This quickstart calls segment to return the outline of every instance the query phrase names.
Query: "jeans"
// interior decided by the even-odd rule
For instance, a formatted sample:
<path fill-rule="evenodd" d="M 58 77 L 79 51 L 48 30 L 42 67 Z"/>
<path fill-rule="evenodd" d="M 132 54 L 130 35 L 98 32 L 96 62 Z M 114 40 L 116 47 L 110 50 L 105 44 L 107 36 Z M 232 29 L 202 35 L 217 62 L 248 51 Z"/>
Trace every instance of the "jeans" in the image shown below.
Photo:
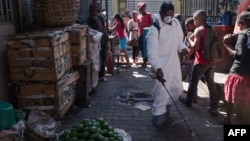
<path fill-rule="evenodd" d="M 107 54 L 107 43 L 105 42 L 106 43 L 101 43 L 101 49 L 99 53 L 100 57 L 100 65 L 99 78 L 101 78 L 105 76 L 105 65 Z"/>
<path fill-rule="evenodd" d="M 144 52 L 143 43 L 143 35 L 140 35 L 139 37 L 139 41 L 138 44 L 139 42 L 138 46 L 139 44 L 139 49 L 140 49 L 142 53 L 143 63 L 147 63 L 148 61 L 147 55 L 146 57 L 145 54 L 142 52 Z"/>
<path fill-rule="evenodd" d="M 132 46 L 133 52 L 132 53 L 132 57 L 134 61 L 139 55 L 139 47 L 137 46 Z"/>
<path fill-rule="evenodd" d="M 216 110 L 218 107 L 218 98 L 214 81 L 214 70 L 215 66 L 212 64 L 195 64 L 193 70 L 190 84 L 189 85 L 187 96 L 187 102 L 190 103 L 191 103 L 197 91 L 197 89 L 198 83 L 202 76 L 204 75 L 204 76 L 206 80 L 209 92 L 210 102 L 210 107 L 212 110 Z"/>

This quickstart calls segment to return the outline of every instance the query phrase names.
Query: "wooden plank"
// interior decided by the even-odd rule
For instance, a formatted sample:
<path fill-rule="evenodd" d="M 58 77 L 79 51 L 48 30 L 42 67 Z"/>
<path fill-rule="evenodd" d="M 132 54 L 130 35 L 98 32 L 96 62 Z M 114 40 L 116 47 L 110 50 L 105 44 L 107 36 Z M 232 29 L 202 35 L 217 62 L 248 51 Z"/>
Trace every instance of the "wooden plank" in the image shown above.
<path fill-rule="evenodd" d="M 59 109 L 57 116 L 54 118 L 57 120 L 61 120 L 70 108 L 73 104 L 75 100 L 75 93 L 71 99 L 70 98 L 68 102 L 63 105 L 61 105 L 61 107 Z"/>
<path fill-rule="evenodd" d="M 10 59 L 8 60 L 10 69 L 17 67 L 31 67 L 29 66 L 38 67 L 47 67 L 51 68 L 55 67 L 55 61 L 50 59 L 42 59 L 44 60 L 40 59 L 41 60 L 36 59 L 32 59 L 24 60 L 26 59 L 21 60 L 21 59 L 16 60 L 12 59 Z"/>
<path fill-rule="evenodd" d="M 88 26 L 84 25 L 78 25 L 76 24 L 71 27 L 70 28 L 68 32 L 69 32 L 69 35 L 71 43 L 79 43 L 81 41 L 82 37 L 88 34 Z"/>
<path fill-rule="evenodd" d="M 16 48 L 16 49 L 20 48 L 27 47 L 27 46 L 31 48 L 32 47 L 52 47 L 62 43 L 69 39 L 69 33 L 66 32 L 62 30 L 57 30 L 59 31 L 45 31 L 22 34 L 10 35 L 7 39 L 7 45 L 6 43 L 7 48 Z"/>
<path fill-rule="evenodd" d="M 78 41 L 80 42 L 72 42 L 71 40 L 71 50 L 73 53 L 77 53 L 78 51 L 85 50 L 87 46 L 87 40 L 88 36 L 82 36 L 82 38 Z"/>
<path fill-rule="evenodd" d="M 70 72 L 66 74 L 65 74 L 63 78 L 57 82 L 57 88 L 58 90 L 62 89 L 66 86 L 71 84 L 75 82 L 79 79 L 80 75 L 78 71 L 73 71 L 75 72 Z"/>
<path fill-rule="evenodd" d="M 17 86 L 16 93 L 21 96 L 39 95 L 55 95 L 59 93 L 60 93 L 57 89 L 56 84 L 52 83 L 36 83 L 28 84 L 22 83 L 18 85 Z"/>
<path fill-rule="evenodd" d="M 64 75 L 59 81 L 55 82 L 25 82 L 17 83 L 16 86 L 16 93 L 21 96 L 39 95 L 56 95 L 62 93 L 63 89 L 67 86 L 77 81 L 79 77 L 79 73 L 76 71 L 72 72 L 69 72 Z"/>
<path fill-rule="evenodd" d="M 74 102 L 75 100 L 75 89 L 76 81 L 79 77 L 79 73 L 77 71 L 73 71 L 66 74 L 64 76 L 60 81 L 52 83 L 45 83 L 47 82 L 41 83 L 36 83 L 32 82 L 26 83 L 19 83 L 16 87 L 16 92 L 18 96 L 18 108 L 19 108 L 25 111 L 35 110 L 39 110 L 45 112 L 49 114 L 54 118 L 60 120 L 65 114 L 69 109 Z"/>
<path fill-rule="evenodd" d="M 32 58 L 41 59 L 45 59 L 49 58 L 51 59 L 55 59 L 63 55 L 71 50 L 71 46 L 69 40 L 66 41 L 56 46 L 52 47 L 48 46 L 49 47 L 40 47 L 32 48 L 28 47 L 16 49 L 17 48 L 8 48 L 7 53 L 8 58 L 12 60 L 29 59 L 34 59 Z"/>
<path fill-rule="evenodd" d="M 87 62 L 87 50 L 85 49 L 86 50 L 82 50 L 82 51 L 75 54 L 72 54 L 72 65 L 75 66 L 79 66 L 85 62 L 86 60 Z"/>
<path fill-rule="evenodd" d="M 71 52 L 68 52 L 61 56 L 55 59 L 49 58 L 21 58 L 17 59 L 11 58 L 13 59 L 8 59 L 9 63 L 9 67 L 11 71 L 14 71 L 25 68 L 29 68 L 30 67 L 34 69 L 37 68 L 47 68 L 56 69 L 62 65 L 63 64 L 71 63 Z"/>
<path fill-rule="evenodd" d="M 13 67 L 10 64 L 10 72 L 11 80 L 14 81 L 56 81 L 60 79 L 72 66 L 72 59 L 71 54 L 69 51 L 66 55 L 66 56 L 59 57 L 58 59 L 54 60 L 54 67 Z M 32 61 L 31 64 L 33 64 Z"/>

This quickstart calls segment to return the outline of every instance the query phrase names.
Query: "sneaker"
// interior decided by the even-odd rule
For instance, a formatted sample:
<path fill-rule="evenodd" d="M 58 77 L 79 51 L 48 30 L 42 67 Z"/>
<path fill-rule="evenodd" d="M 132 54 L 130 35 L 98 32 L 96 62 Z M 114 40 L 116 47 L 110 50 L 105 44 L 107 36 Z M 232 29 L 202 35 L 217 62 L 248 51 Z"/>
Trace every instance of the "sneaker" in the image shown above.
<path fill-rule="evenodd" d="M 218 111 L 213 109 L 210 109 L 209 112 L 211 115 L 212 116 L 214 117 L 218 115 Z"/>
<path fill-rule="evenodd" d="M 188 95 L 184 94 L 180 96 L 179 99 L 182 103 L 186 104 L 188 107 L 192 107 L 192 102 L 190 102 L 187 100 L 187 96 Z"/>
<path fill-rule="evenodd" d="M 142 68 L 146 68 L 147 66 L 146 62 L 145 64 L 144 62 L 142 65 Z"/>
<path fill-rule="evenodd" d="M 109 80 L 107 79 L 104 77 L 103 77 L 99 80 L 102 82 L 107 82 Z"/>
<path fill-rule="evenodd" d="M 153 116 L 152 117 L 152 124 L 157 128 L 161 128 L 165 122 L 166 118 L 166 114 L 161 114 L 163 115 Z"/>

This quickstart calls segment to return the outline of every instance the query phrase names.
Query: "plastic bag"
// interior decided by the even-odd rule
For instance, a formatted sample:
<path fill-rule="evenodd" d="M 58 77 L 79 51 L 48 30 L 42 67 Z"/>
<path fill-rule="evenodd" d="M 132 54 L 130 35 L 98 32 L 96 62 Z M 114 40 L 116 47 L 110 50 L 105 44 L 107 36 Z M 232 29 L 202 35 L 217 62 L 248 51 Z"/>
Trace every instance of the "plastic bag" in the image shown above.
<path fill-rule="evenodd" d="M 132 141 L 131 135 L 124 130 L 123 129 L 115 128 L 114 131 L 117 132 L 121 137 L 122 135 L 123 141 Z"/>

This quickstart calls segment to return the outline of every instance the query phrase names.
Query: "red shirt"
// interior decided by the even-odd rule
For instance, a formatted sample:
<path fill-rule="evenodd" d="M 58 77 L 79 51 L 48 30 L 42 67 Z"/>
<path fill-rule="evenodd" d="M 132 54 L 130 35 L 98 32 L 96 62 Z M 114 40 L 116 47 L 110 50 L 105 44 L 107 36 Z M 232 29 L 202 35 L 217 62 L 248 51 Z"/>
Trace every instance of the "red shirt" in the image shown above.
<path fill-rule="evenodd" d="M 122 23 L 118 22 L 116 24 L 116 33 L 118 37 L 118 39 L 123 39 L 121 38 L 127 37 L 126 28 L 122 28 L 121 24 Z"/>
<path fill-rule="evenodd" d="M 204 37 L 200 39 L 200 46 L 199 51 L 198 49 L 195 53 L 195 62 L 193 63 L 198 64 L 210 64 L 210 62 L 206 60 L 202 57 L 202 54 L 201 54 L 204 47 L 204 43 L 205 35 L 202 36 Z"/>
<path fill-rule="evenodd" d="M 143 33 L 143 28 L 147 27 L 151 27 L 150 26 L 153 21 L 151 13 L 148 13 L 148 12 L 144 15 L 140 14 L 140 16 L 139 14 L 137 18 L 138 24 L 138 36 L 142 35 Z"/>
<path fill-rule="evenodd" d="M 195 64 L 210 64 L 210 62 L 205 60 L 205 58 L 204 60 L 202 56 L 201 55 L 201 51 L 196 51 L 195 54 Z"/>

